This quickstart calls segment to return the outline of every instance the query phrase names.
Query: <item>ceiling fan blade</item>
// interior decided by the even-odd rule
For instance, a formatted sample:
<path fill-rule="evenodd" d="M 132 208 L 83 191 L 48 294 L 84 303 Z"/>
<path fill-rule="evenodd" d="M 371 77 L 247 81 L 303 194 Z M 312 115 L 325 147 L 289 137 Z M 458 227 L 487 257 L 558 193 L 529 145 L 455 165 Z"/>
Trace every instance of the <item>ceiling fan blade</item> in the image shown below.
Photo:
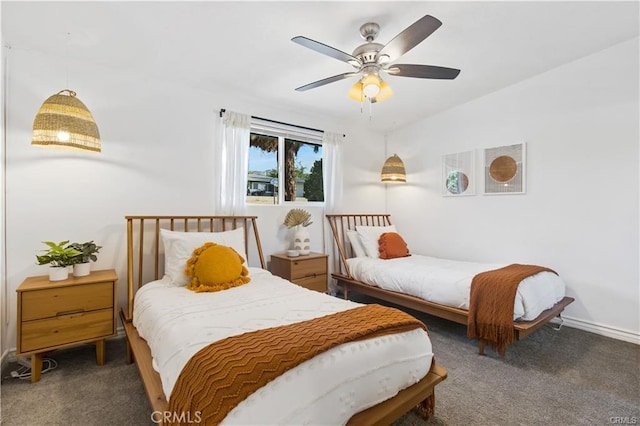
<path fill-rule="evenodd" d="M 354 76 L 360 74 L 357 72 L 346 73 L 337 75 L 320 80 L 301 86 L 295 89 L 297 91 L 305 91 L 314 88 L 318 87 L 334 82 L 342 80 L 346 78 Z"/>
<path fill-rule="evenodd" d="M 356 58 L 351 55 L 327 45 L 305 37 L 303 36 L 297 36 L 291 39 L 294 42 L 317 52 L 331 57 L 339 60 L 345 62 L 352 64 L 354 66 L 358 66 L 355 64 L 360 64 L 357 58 Z"/>
<path fill-rule="evenodd" d="M 458 69 L 427 65 L 399 64 L 395 64 L 384 70 L 393 76 L 433 79 L 455 79 L 461 71 Z"/>
<path fill-rule="evenodd" d="M 424 40 L 443 24 L 442 22 L 430 15 L 426 15 L 408 27 L 396 36 L 379 51 L 376 57 L 377 59 L 384 55 L 389 57 L 389 62 L 392 62 Z"/>

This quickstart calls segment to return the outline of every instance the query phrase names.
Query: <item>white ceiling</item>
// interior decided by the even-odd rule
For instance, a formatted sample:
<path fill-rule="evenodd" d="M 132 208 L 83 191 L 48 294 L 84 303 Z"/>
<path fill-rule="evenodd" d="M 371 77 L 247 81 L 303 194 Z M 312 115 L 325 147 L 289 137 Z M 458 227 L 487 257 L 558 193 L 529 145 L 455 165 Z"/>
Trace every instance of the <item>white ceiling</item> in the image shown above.
<path fill-rule="evenodd" d="M 638 1 L 502 2 L 460 1 L 428 2 L 215 2 L 10 2 L 2 1 L 2 30 L 4 42 L 16 48 L 37 50 L 65 57 L 80 58 L 104 66 L 130 70 L 135 74 L 182 80 L 193 86 L 213 90 L 224 87 L 258 97 L 283 109 L 300 111 L 343 120 L 366 120 L 374 130 L 387 131 L 508 86 L 582 57 L 639 36 Z M 384 44 L 426 13 L 444 22 L 439 29 L 396 62 L 445 66 L 463 70 L 456 80 L 427 80 L 389 76 L 387 80 L 396 93 L 389 100 L 373 105 L 373 118 L 369 121 L 367 109 L 362 114 L 358 103 L 349 99 L 347 93 L 355 77 L 303 92 L 295 92 L 296 87 L 327 77 L 351 71 L 349 65 L 291 42 L 292 37 L 302 35 L 349 53 L 362 42 L 359 26 L 368 21 L 379 22 L 381 29 L 377 42 Z M 601 78 L 616 78 L 613 69 L 612 74 Z"/>

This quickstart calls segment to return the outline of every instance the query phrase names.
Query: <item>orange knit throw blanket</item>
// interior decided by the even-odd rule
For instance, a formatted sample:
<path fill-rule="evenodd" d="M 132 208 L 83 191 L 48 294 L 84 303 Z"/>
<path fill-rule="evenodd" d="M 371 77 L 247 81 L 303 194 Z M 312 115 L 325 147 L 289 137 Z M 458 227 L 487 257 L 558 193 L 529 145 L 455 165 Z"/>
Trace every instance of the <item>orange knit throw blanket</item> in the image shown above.
<path fill-rule="evenodd" d="M 470 294 L 467 337 L 472 338 L 477 337 L 480 343 L 488 342 L 495 351 L 504 357 L 506 345 L 512 343 L 514 339 L 513 319 L 515 299 L 518 286 L 523 279 L 543 271 L 556 272 L 548 268 L 534 265 L 511 264 L 505 267 L 477 274 L 472 281 Z"/>
<path fill-rule="evenodd" d="M 187 363 L 180 374 L 172 391 L 167 411 L 174 414 L 174 418 L 199 418 L 202 424 L 212 425 L 220 423 L 232 409 L 252 393 L 288 370 L 322 352 L 343 343 L 420 328 L 427 329 L 424 324 L 410 315 L 396 309 L 372 304 L 297 323 L 237 335 L 213 343 L 196 353 Z"/>

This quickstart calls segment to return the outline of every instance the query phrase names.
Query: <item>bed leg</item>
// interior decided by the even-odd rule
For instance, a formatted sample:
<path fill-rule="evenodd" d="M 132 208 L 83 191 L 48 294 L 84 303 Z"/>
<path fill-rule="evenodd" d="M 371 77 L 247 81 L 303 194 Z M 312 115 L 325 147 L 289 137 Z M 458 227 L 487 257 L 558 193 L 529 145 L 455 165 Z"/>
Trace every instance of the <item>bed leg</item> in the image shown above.
<path fill-rule="evenodd" d="M 483 339 L 478 339 L 478 351 L 479 355 L 485 355 L 484 350 L 485 344 L 485 340 Z"/>
<path fill-rule="evenodd" d="M 418 413 L 424 420 L 428 420 L 432 416 L 434 415 L 435 411 L 435 390 L 430 396 L 420 402 L 416 407 Z"/>
<path fill-rule="evenodd" d="M 133 355 L 130 343 L 129 342 L 127 338 L 126 345 L 126 363 L 129 364 L 133 363 Z"/>
<path fill-rule="evenodd" d="M 562 313 L 559 313 L 557 316 L 557 317 L 559 321 L 557 328 L 552 326 L 553 329 L 557 331 L 560 331 L 564 323 L 564 320 L 562 316 Z"/>
<path fill-rule="evenodd" d="M 343 285 L 343 298 L 346 300 L 348 300 L 348 289 L 347 285 Z"/>

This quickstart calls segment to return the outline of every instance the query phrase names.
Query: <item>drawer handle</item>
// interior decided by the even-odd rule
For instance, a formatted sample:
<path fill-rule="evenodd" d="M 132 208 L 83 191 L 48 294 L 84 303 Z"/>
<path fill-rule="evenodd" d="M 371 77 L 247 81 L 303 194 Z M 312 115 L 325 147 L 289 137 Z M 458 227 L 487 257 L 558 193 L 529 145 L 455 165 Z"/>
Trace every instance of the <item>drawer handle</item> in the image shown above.
<path fill-rule="evenodd" d="M 317 275 L 317 273 L 312 273 L 305 275 L 305 277 L 316 277 Z"/>
<path fill-rule="evenodd" d="M 73 310 L 61 312 L 57 313 L 56 316 L 65 316 L 75 314 L 84 314 L 84 309 L 75 309 L 77 310 Z"/>

